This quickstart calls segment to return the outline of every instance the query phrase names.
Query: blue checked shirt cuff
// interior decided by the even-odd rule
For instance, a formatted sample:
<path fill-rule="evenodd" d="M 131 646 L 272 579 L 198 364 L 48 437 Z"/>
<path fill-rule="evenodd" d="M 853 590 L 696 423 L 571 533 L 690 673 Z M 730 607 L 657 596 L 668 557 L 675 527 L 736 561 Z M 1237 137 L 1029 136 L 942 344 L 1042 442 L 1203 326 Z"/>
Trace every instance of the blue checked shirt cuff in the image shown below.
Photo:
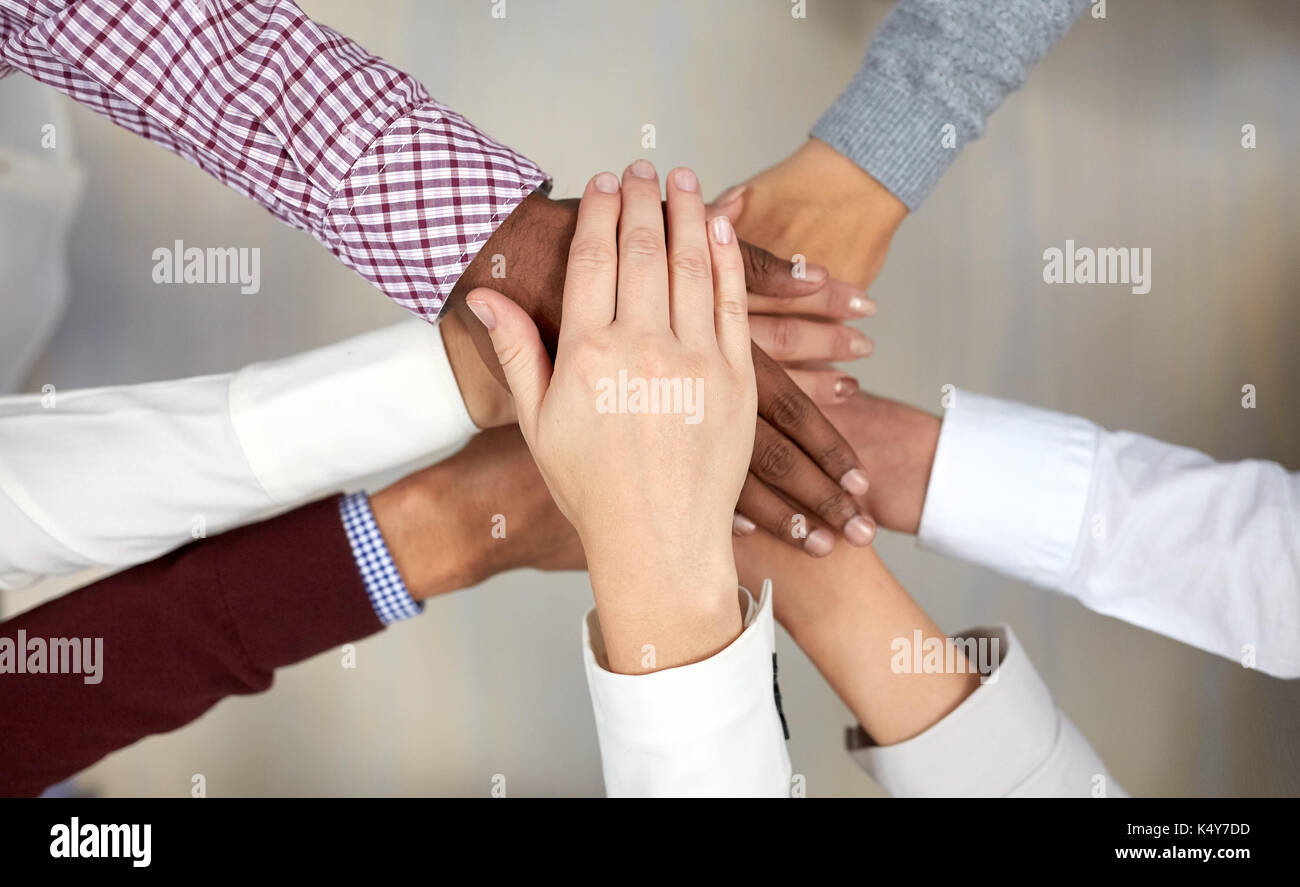
<path fill-rule="evenodd" d="M 340 502 L 340 512 L 346 534 L 372 606 L 380 622 L 385 625 L 415 616 L 423 611 L 423 604 L 412 598 L 398 572 L 373 515 L 367 495 L 362 491 L 344 497 Z"/>

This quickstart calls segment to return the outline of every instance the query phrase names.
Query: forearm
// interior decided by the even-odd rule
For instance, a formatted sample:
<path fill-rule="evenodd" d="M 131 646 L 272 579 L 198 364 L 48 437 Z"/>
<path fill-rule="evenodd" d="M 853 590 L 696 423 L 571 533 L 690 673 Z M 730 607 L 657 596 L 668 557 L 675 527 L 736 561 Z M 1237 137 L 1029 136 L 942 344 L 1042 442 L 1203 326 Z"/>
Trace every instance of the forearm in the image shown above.
<path fill-rule="evenodd" d="M 1300 476 L 1265 460 L 1219 463 L 1206 454 L 1129 432 L 1110 432 L 1083 418 L 956 389 L 946 411 L 918 536 L 923 546 L 982 565 L 1025 582 L 1071 594 L 1088 607 L 1281 677 L 1300 675 L 1300 612 L 1294 594 L 1300 574 L 1294 541 L 1300 521 Z"/>
<path fill-rule="evenodd" d="M 331 497 L 268 521 L 189 546 L 158 560 L 127 570 L 20 614 L 0 626 L 0 635 L 11 647 L 0 695 L 0 795 L 31 795 L 78 772 L 106 754 L 149 735 L 169 731 L 192 721 L 228 695 L 261 692 L 269 687 L 276 669 L 381 630 L 361 581 L 340 520 L 337 499 Z M 53 661 L 42 655 L 38 671 L 29 655 L 32 639 L 76 641 L 80 673 L 54 673 Z M 26 674 L 14 674 L 13 654 L 26 658 Z M 20 631 L 27 637 L 29 650 L 14 651 Z"/>
<path fill-rule="evenodd" d="M 900 585 L 872 549 L 843 549 L 810 567 L 762 540 L 771 549 L 762 556 L 762 566 L 746 557 L 743 541 L 737 547 L 742 577 L 748 587 L 756 587 L 762 572 L 774 580 L 777 618 L 812 661 L 876 743 L 890 745 L 917 735 L 944 718 L 979 686 L 979 674 L 972 673 L 959 649 L 955 653 L 953 670 L 914 672 L 909 655 L 907 671 L 896 670 L 898 642 L 912 649 L 920 632 L 921 643 L 943 643 L 947 637 Z"/>
<path fill-rule="evenodd" d="M 872 551 L 844 550 L 809 567 L 767 540 L 737 542 L 737 556 L 743 580 L 756 584 L 761 576 L 771 577 L 778 586 L 776 615 L 857 718 L 866 738 L 852 737 L 850 751 L 862 768 L 895 796 L 1120 796 L 1124 794 L 1078 729 L 1060 711 L 1009 627 L 975 628 L 951 641 L 922 611 Z"/>
<path fill-rule="evenodd" d="M 939 417 L 907 404 L 862 392 L 843 404 L 827 407 L 826 414 L 851 444 L 872 480 L 867 496 L 868 509 L 880 525 L 899 532 L 916 534 L 919 529 L 942 423 Z"/>
<path fill-rule="evenodd" d="M 121 566 L 144 562 L 191 540 L 218 533 L 276 509 L 333 491 L 353 479 L 459 448 L 475 431 L 474 421 L 500 421 L 510 402 L 482 368 L 471 347 L 465 355 L 467 336 L 411 320 L 291 357 L 250 365 L 234 373 L 163 382 L 0 398 L 0 587 L 18 587 L 42 576 L 66 574 L 93 565 Z M 114 510 L 87 506 L 102 500 L 124 503 Z"/>
<path fill-rule="evenodd" d="M 290 0 L 243 3 L 227 14 L 211 14 L 210 4 L 131 0 L 84 3 L 15 0 L 0 7 L 0 75 L 14 68 L 65 92 L 84 105 L 190 161 L 235 190 L 255 200 L 281 220 L 307 233 L 400 305 L 429 321 L 437 317 L 458 279 L 491 234 L 527 195 L 544 186 L 547 179 L 531 161 L 485 135 L 453 110 L 431 98 L 419 81 L 372 55 L 342 35 L 311 20 Z"/>
<path fill-rule="evenodd" d="M 827 267 L 832 276 L 866 289 L 882 268 L 891 240 L 907 214 L 907 207 L 877 180 L 820 139 L 811 138 L 786 159 L 750 180 L 743 191 L 736 226 L 744 237 L 785 259 L 798 255 Z"/>
<path fill-rule="evenodd" d="M 608 796 L 656 796 L 789 797 L 791 790 L 791 767 L 773 689 L 774 632 L 770 592 L 757 599 L 733 591 L 731 599 L 744 612 L 744 630 L 725 650 L 702 661 L 651 674 L 617 674 L 609 668 L 606 644 L 594 610 L 584 619 L 584 658 Z"/>
<path fill-rule="evenodd" d="M 453 458 L 397 482 L 371 498 L 369 507 L 383 537 L 374 541 L 363 566 L 354 549 L 353 529 L 342 522 L 338 497 L 322 500 L 267 521 L 211 538 L 82 588 L 0 624 L 0 637 L 12 645 L 20 630 L 30 638 L 102 638 L 102 657 L 96 654 L 94 676 L 38 673 L 0 675 L 13 692 L 0 694 L 0 761 L 0 794 L 34 794 L 135 740 L 189 723 L 227 695 L 261 692 L 270 686 L 276 669 L 381 630 L 381 610 L 362 569 L 391 555 L 407 591 L 416 601 L 478 583 L 494 573 L 521 566 L 551 569 L 581 567 L 581 553 L 572 530 L 557 512 L 515 428 L 483 433 Z M 11 653 L 0 646 L 2 671 L 15 671 Z M 499 517 L 511 531 L 498 537 L 493 532 Z"/>
<path fill-rule="evenodd" d="M 542 569 L 580 569 L 585 565 L 576 533 L 555 506 L 516 425 L 482 432 L 455 456 L 402 479 L 369 497 L 373 514 L 399 572 L 412 596 L 417 600 L 473 586 L 498 573 L 522 567 Z"/>
<path fill-rule="evenodd" d="M 988 118 L 1010 93 L 1022 86 L 1031 67 L 1050 50 L 1088 5 L 1088 0 L 918 0 L 902 0 L 890 12 L 871 41 L 865 60 L 850 84 L 816 124 L 812 132 L 879 181 L 911 209 L 918 207 L 964 146 L 982 133 Z"/>
<path fill-rule="evenodd" d="M 491 512 L 504 505 L 500 502 L 477 502 L 469 494 L 475 478 L 457 475 L 455 461 L 449 460 L 402 479 L 369 497 L 372 511 L 397 568 L 412 597 L 419 601 L 441 594 L 473 586 L 501 570 L 509 545 L 493 545 Z"/>
<path fill-rule="evenodd" d="M 737 576 L 729 544 L 719 545 L 716 555 L 664 550 L 641 539 L 631 543 L 630 551 L 644 551 L 652 557 L 649 563 L 628 555 L 629 547 L 620 545 L 614 553 L 589 554 L 592 587 L 610 669 L 614 673 L 637 674 L 684 665 L 708 658 L 726 647 L 741 633 L 741 615 L 737 602 Z"/>

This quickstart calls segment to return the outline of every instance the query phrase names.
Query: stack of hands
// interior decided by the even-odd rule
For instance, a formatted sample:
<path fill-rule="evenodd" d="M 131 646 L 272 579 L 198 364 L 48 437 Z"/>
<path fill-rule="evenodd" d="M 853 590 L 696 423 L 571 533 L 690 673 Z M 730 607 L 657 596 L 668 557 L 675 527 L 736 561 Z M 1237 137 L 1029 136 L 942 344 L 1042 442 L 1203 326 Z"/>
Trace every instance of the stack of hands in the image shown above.
<path fill-rule="evenodd" d="M 494 288 L 472 288 L 441 328 L 471 414 L 481 425 L 519 424 L 480 435 L 455 457 L 374 496 L 374 510 L 403 575 L 417 597 L 460 586 L 505 568 L 588 569 L 596 602 L 585 639 L 608 788 L 613 794 L 788 793 L 790 773 L 770 683 L 771 631 L 760 619 L 772 606 L 845 697 L 858 703 L 878 739 L 896 743 L 944 717 L 979 685 L 973 668 L 928 680 L 893 682 L 878 656 L 890 637 L 943 634 L 916 608 L 868 547 L 875 533 L 864 461 L 818 403 L 868 443 L 875 412 L 895 406 L 912 421 L 893 425 L 917 438 L 914 469 L 903 472 L 898 447 L 880 461 L 890 479 L 875 499 L 890 524 L 915 531 L 937 430 L 935 417 L 858 394 L 856 382 L 828 363 L 870 354 L 871 341 L 843 321 L 876 313 L 864 289 L 831 277 L 820 264 L 800 269 L 738 239 L 733 217 L 757 220 L 767 180 L 784 181 L 786 164 L 706 206 L 694 171 L 674 168 L 661 185 L 652 163 L 638 159 L 619 177 L 607 172 L 592 178 L 577 206 L 553 345 L 522 304 Z M 628 738 L 639 733 L 618 720 L 626 685 L 611 678 L 678 670 L 677 685 L 650 707 L 662 732 L 683 707 L 726 710 L 727 702 L 707 698 L 710 679 L 683 666 L 715 668 L 725 652 L 734 661 L 749 649 L 747 687 L 728 686 L 727 697 L 760 691 L 749 715 L 683 750 L 690 763 L 650 769 L 630 764 L 651 753 Z M 445 474 L 509 493 L 518 530 L 487 550 L 463 539 L 480 571 L 439 582 L 418 580 L 432 528 L 400 519 L 448 502 L 437 480 Z M 645 381 L 645 400 L 601 401 L 619 379 Z M 748 735 L 756 755 L 738 765 L 733 746 Z M 892 230 L 904 215 L 900 203 L 891 215 L 871 212 Z M 854 167 L 851 180 L 875 192 L 884 190 Z M 635 692 L 642 719 L 654 689 Z M 849 544 L 842 557 L 831 557 L 841 534 Z M 467 358 L 469 337 L 486 363 Z M 876 598 L 864 608 L 861 593 L 873 584 Z M 404 500 L 429 503 L 428 509 L 390 504 Z M 813 157 L 835 152 L 811 142 Z M 769 593 L 773 577 L 783 594 Z M 856 629 L 844 642 L 835 633 Z"/>
<path fill-rule="evenodd" d="M 133 741 L 189 723 L 225 696 L 267 690 L 276 670 L 420 613 L 426 600 L 516 568 L 589 570 L 595 605 L 582 624 L 584 658 L 608 793 L 616 795 L 787 795 L 796 792 L 776 685 L 775 622 L 780 622 L 858 719 L 848 741 L 854 760 L 895 795 L 1123 794 L 1086 740 L 1059 709 L 1006 625 L 946 636 L 881 563 L 871 544 L 881 526 L 1212 652 L 1280 676 L 1300 676 L 1300 570 L 1292 535 L 1300 509 L 1300 479 L 1271 462 L 1232 463 L 1060 414 L 960 391 L 944 418 L 864 392 L 836 363 L 870 356 L 874 344 L 854 325 L 878 310 L 868 294 L 903 218 L 924 199 L 957 153 L 921 137 L 956 119 L 960 145 L 976 137 L 999 102 L 1083 10 L 1085 0 L 899 2 L 854 81 L 792 156 L 707 203 L 691 169 L 659 175 L 646 159 L 591 179 L 579 201 L 549 199 L 542 170 L 427 95 L 419 83 L 304 15 L 290 0 L 266 0 L 232 16 L 198 16 L 185 4 L 138 2 L 104 13 L 98 4 L 15 1 L 0 5 L 0 75 L 20 69 L 196 163 L 304 232 L 421 319 L 220 377 L 0 399 L 0 589 L 92 567 L 127 568 L 0 624 L 0 794 L 36 794 Z M 432 454 L 441 459 L 372 495 L 319 496 Z M 74 674 L 43 652 L 44 638 L 88 641 Z M 959 83 L 931 76 L 935 62 L 967 74 Z M 1123 544 L 1086 531 L 1100 519 Z"/>

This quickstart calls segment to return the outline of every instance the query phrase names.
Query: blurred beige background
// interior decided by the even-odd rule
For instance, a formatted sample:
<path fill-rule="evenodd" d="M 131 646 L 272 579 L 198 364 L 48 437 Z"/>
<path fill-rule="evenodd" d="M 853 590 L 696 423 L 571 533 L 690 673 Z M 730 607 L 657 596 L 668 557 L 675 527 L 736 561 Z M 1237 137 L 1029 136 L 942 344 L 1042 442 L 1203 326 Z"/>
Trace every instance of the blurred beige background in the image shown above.
<path fill-rule="evenodd" d="M 863 327 L 877 340 L 876 355 L 852 367 L 867 388 L 937 410 L 944 383 L 1085 415 L 1111 428 L 1129 428 L 1228 458 L 1263 457 L 1300 469 L 1298 250 L 1300 223 L 1300 7 L 1291 2 L 1150 0 L 1109 4 L 1107 20 L 1082 19 L 963 155 L 925 206 L 905 223 L 873 292 L 883 310 Z M 809 0 L 807 20 L 792 20 L 787 0 L 638 0 L 624 3 L 508 0 L 506 19 L 493 19 L 490 1 L 301 0 L 306 11 L 422 79 L 432 93 L 551 172 L 557 196 L 574 196 L 590 174 L 647 155 L 662 169 L 689 163 L 713 193 L 788 154 L 853 73 L 888 2 Z M 591 595 L 584 575 L 519 572 L 431 603 L 425 615 L 360 644 L 356 671 L 331 653 L 281 673 L 271 693 L 226 701 L 192 726 L 112 755 L 83 775 L 83 787 L 111 795 L 187 795 L 192 773 L 205 774 L 209 795 L 488 795 L 494 774 L 504 774 L 509 795 L 592 795 L 604 791 L 579 650 L 579 621 Z M 87 172 L 85 202 L 72 230 L 69 312 L 24 389 L 136 382 L 233 369 L 247 362 L 293 353 L 396 320 L 401 312 L 313 243 L 175 157 L 74 106 L 75 149 Z M 918 549 L 912 539 L 886 535 L 877 544 L 886 561 L 946 630 L 1010 621 L 1061 705 L 1133 794 L 1300 794 L 1300 683 L 1288 684 L 1086 611 L 1072 601 Z M 811 796 L 880 794 L 841 750 L 850 716 L 787 637 L 780 637 L 781 685 L 792 732 L 791 757 Z M 262 293 L 246 297 L 230 286 L 155 287 L 150 278 L 152 249 L 174 242 L 262 247 Z M 1154 286 L 1141 297 L 1120 286 L 1044 286 L 1041 251 L 1064 242 L 1151 247 Z M 10 613 L 64 586 L 49 584 L 9 599 Z M 0 117 L 8 99 L 32 85 L 17 76 L 0 82 Z M 657 126 L 657 149 L 640 149 L 642 124 Z M 1240 387 L 1255 384 L 1259 408 L 1242 410 Z M 1240 147 L 1242 124 L 1257 126 L 1258 148 Z"/>

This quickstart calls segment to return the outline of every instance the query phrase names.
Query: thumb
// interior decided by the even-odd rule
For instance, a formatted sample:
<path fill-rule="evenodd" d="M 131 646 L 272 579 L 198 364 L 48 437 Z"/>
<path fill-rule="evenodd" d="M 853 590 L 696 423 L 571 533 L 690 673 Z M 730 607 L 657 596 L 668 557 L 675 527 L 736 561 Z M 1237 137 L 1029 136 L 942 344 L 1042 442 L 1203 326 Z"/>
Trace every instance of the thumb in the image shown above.
<path fill-rule="evenodd" d="M 534 322 L 520 306 L 497 291 L 478 287 L 467 295 L 465 304 L 488 331 L 497 357 L 514 400 L 520 428 L 529 444 L 533 442 L 540 406 L 550 382 L 552 365 Z"/>
<path fill-rule="evenodd" d="M 744 197 L 748 189 L 748 185 L 736 185 L 726 190 L 711 203 L 706 206 L 706 218 L 711 219 L 719 215 L 726 215 L 733 223 L 737 222 L 744 209 Z"/>

